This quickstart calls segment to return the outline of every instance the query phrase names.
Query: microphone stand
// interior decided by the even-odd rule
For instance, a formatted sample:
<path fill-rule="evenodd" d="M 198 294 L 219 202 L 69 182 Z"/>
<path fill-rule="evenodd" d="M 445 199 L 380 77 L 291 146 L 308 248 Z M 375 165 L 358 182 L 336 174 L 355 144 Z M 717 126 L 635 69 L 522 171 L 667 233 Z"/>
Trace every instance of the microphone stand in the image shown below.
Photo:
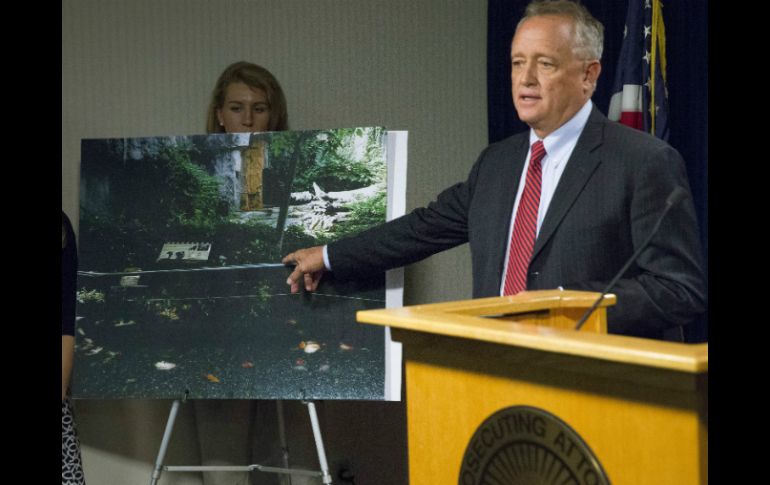
<path fill-rule="evenodd" d="M 663 220 L 672 207 L 673 207 L 687 195 L 686 190 L 680 186 L 677 186 L 666 199 L 666 206 L 646 240 L 642 243 L 616 275 L 604 289 L 594 303 L 583 315 L 575 326 L 574 330 L 580 330 L 590 316 L 604 298 L 604 297 L 617 282 L 648 245 L 658 230 Z"/>

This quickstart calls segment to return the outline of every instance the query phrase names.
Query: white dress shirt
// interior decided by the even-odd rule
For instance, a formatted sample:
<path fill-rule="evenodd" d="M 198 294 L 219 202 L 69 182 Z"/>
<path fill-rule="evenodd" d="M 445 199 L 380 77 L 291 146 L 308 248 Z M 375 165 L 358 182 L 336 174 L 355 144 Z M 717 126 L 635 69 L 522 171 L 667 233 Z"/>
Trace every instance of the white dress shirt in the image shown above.
<path fill-rule="evenodd" d="M 567 122 L 542 140 L 546 153 L 541 162 L 542 170 L 542 176 L 540 200 L 537 219 L 536 236 L 537 237 L 561 176 L 574 149 L 592 110 L 592 103 L 590 98 L 581 109 Z M 530 148 L 527 154 L 527 160 L 523 168 L 513 209 L 508 234 L 508 246 L 510 245 L 516 214 L 523 191 L 533 143 L 539 140 L 534 130 L 530 130 Z M 506 271 L 508 266 L 509 251 L 508 249 L 505 259 L 500 287 L 500 295 L 503 295 Z"/>

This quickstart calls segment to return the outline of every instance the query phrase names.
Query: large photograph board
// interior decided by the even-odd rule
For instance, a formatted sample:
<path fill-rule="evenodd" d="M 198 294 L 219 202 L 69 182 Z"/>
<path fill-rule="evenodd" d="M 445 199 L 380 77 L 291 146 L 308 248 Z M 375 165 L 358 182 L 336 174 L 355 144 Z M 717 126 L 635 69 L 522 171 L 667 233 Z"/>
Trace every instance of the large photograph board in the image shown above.
<path fill-rule="evenodd" d="M 394 389 L 389 369 L 400 369 L 400 354 L 388 355 L 392 344 L 386 329 L 355 323 L 355 311 L 386 307 L 385 275 L 350 282 L 335 281 L 331 272 L 325 275 L 317 292 L 290 294 L 285 281 L 291 269 L 280 263 L 282 256 L 298 248 L 320 245 L 386 221 L 386 206 L 404 206 L 388 189 L 388 132 L 380 128 L 350 128 L 333 130 L 82 140 L 77 330 L 73 393 L 76 398 L 129 398 L 390 399 Z"/>

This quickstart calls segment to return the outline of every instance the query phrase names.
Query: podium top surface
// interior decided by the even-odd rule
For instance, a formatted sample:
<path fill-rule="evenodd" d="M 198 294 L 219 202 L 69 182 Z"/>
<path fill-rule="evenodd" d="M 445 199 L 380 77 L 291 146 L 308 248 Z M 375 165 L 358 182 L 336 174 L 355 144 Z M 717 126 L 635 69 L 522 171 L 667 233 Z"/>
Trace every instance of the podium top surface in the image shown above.
<path fill-rule="evenodd" d="M 536 350 L 691 373 L 708 373 L 708 344 L 685 344 L 618 335 L 591 333 L 559 329 L 533 323 L 526 313 L 568 308 L 589 308 L 600 294 L 589 292 L 546 290 L 540 291 L 524 292 L 514 296 L 486 298 L 376 310 L 359 311 L 356 316 L 359 322 L 430 334 L 469 339 Z M 613 305 L 615 299 L 614 295 L 607 295 L 601 306 Z M 507 319 L 489 318 L 503 314 L 509 315 Z M 510 316 L 517 313 L 522 313 L 520 318 Z"/>

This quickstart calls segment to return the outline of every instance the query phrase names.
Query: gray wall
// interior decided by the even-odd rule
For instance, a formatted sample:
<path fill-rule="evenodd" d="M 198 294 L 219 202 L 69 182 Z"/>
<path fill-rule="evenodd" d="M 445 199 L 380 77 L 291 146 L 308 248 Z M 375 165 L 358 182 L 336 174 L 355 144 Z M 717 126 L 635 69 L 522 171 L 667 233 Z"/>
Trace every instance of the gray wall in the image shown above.
<path fill-rule="evenodd" d="M 281 82 L 288 99 L 291 129 L 302 129 L 378 125 L 409 132 L 407 210 L 427 203 L 442 189 L 464 178 L 486 141 L 486 2 L 451 0 L 391 0 L 387 2 L 332 0 L 69 0 L 62 3 L 62 206 L 77 226 L 79 143 L 82 138 L 141 136 L 203 133 L 205 112 L 211 88 L 220 71 L 233 60 L 249 60 L 269 68 Z M 131 484 L 147 482 L 169 407 L 167 401 L 76 401 L 76 410 L 89 484 Z M 354 464 L 358 485 L 406 483 L 405 417 L 402 403 L 325 403 L 319 411 L 331 464 L 349 461 Z M 406 269 L 406 305 L 471 297 L 469 253 L 465 246 L 439 255 Z M 182 407 L 167 462 L 188 465 L 199 459 L 195 438 L 195 423 L 188 405 Z M 163 484 L 201 483 L 197 475 L 163 475 Z"/>

